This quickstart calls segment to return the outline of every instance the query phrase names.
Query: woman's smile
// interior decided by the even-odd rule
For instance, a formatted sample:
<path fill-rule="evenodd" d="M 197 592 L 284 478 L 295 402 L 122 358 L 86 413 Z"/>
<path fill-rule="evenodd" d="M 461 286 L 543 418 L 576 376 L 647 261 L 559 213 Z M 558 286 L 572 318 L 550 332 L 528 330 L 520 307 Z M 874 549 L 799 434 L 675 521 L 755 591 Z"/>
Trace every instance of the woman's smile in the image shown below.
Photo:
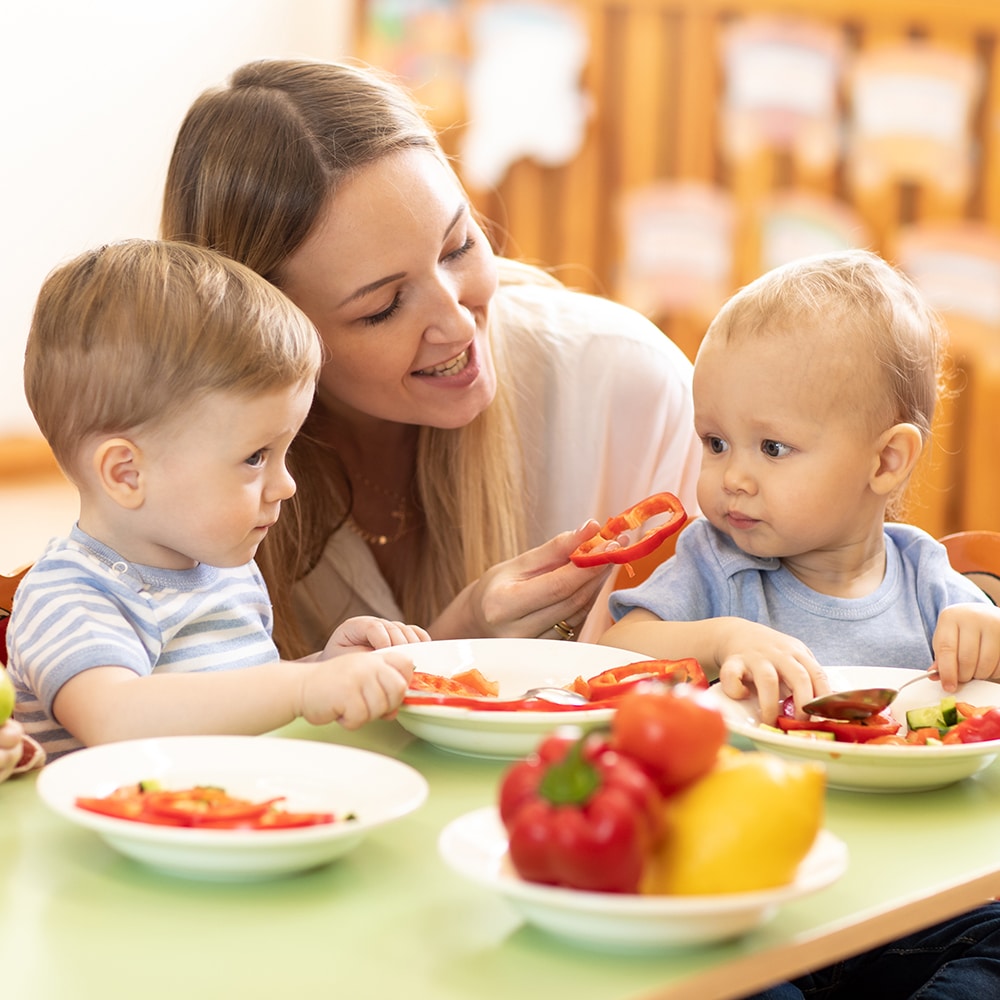
<path fill-rule="evenodd" d="M 437 377 L 457 375 L 467 367 L 470 359 L 470 353 L 467 347 L 460 354 L 449 360 L 433 366 L 415 371 L 413 375 Z"/>

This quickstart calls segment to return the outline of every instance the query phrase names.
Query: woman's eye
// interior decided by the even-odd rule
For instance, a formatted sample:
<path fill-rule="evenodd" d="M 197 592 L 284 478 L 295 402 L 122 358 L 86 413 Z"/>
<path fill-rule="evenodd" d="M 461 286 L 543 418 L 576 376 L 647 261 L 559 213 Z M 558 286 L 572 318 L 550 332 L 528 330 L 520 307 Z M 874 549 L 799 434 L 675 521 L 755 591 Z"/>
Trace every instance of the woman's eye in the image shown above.
<path fill-rule="evenodd" d="M 712 454 L 721 454 L 725 452 L 728 446 L 724 440 L 720 438 L 712 436 L 705 437 L 705 445 Z"/>
<path fill-rule="evenodd" d="M 761 445 L 761 450 L 767 457 L 774 458 L 779 458 L 787 455 L 792 451 L 789 446 L 773 440 L 764 440 Z"/>
<path fill-rule="evenodd" d="M 476 242 L 474 238 L 469 236 L 462 245 L 455 250 L 445 255 L 445 260 L 455 260 L 463 256 L 474 248 Z"/>
<path fill-rule="evenodd" d="M 253 468 L 260 468 L 265 462 L 266 453 L 264 449 L 261 449 L 256 451 L 245 460 L 245 464 L 246 464 Z"/>
<path fill-rule="evenodd" d="M 365 325 L 374 326 L 385 322 L 392 317 L 399 308 L 401 304 L 401 296 L 397 293 L 387 308 L 377 313 L 368 316 L 362 317 L 362 321 Z"/>

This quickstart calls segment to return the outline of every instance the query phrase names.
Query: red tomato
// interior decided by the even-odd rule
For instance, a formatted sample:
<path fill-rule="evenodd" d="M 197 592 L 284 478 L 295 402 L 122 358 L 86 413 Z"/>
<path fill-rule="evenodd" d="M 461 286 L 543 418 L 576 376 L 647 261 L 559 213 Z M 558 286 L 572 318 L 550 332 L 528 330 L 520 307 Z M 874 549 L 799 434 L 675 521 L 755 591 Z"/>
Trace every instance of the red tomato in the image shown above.
<path fill-rule="evenodd" d="M 706 774 L 714 765 L 727 736 L 725 723 L 721 711 L 703 699 L 698 689 L 687 684 L 675 687 L 630 692 L 623 695 L 611 723 L 611 747 L 642 762 L 664 794 L 670 794 Z"/>

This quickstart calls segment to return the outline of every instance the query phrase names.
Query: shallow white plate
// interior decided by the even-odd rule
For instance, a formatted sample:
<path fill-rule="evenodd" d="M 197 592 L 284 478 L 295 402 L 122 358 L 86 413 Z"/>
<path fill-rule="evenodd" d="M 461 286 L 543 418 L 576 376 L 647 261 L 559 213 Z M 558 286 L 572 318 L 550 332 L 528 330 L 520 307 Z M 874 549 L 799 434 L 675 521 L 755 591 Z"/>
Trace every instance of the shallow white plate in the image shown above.
<path fill-rule="evenodd" d="M 59 815 L 96 832 L 121 853 L 159 869 L 190 878 L 229 881 L 269 878 L 323 865 L 357 846 L 370 830 L 417 809 L 427 797 L 428 785 L 420 773 L 399 761 L 362 749 L 302 740 L 262 736 L 176 736 L 113 743 L 75 751 L 45 766 L 36 783 L 42 800 Z M 200 784 L 220 786 L 230 794 L 255 800 L 286 796 L 283 807 L 293 810 L 333 812 L 338 818 L 354 813 L 356 819 L 297 829 L 265 831 L 205 830 L 160 826 L 112 818 L 81 809 L 74 804 L 77 796 L 105 796 L 117 787 L 156 778 L 164 788 L 180 789 Z"/>
<path fill-rule="evenodd" d="M 533 687 L 547 685 L 563 686 L 581 675 L 586 680 L 608 669 L 651 658 L 631 651 L 593 644 L 557 640 L 498 638 L 486 639 L 439 640 L 407 646 L 417 670 L 447 676 L 475 667 L 489 680 L 499 682 L 501 698 L 514 698 Z M 502 712 L 443 706 L 405 705 L 399 709 L 398 721 L 407 731 L 443 749 L 469 755 L 512 760 L 531 753 L 546 734 L 559 726 L 572 725 L 585 730 L 608 724 L 614 709 L 585 709 L 569 711 Z"/>
<path fill-rule="evenodd" d="M 781 903 L 812 893 L 831 884 L 846 871 L 848 856 L 846 845 L 827 830 L 821 831 L 814 846 L 800 866 L 795 880 L 787 886 L 768 890 L 720 895 L 692 896 L 635 895 L 579 891 L 524 881 L 514 872 L 507 854 L 507 837 L 496 808 L 488 807 L 468 813 L 451 822 L 441 833 L 438 845 L 441 856 L 454 871 L 502 895 L 531 923 L 551 933 L 590 947 L 615 950 L 636 951 L 718 942 L 740 936 L 771 918 Z"/>
<path fill-rule="evenodd" d="M 858 791 L 885 792 L 919 791 L 941 787 L 969 777 L 993 762 L 1000 752 L 1000 741 L 940 746 L 873 746 L 818 740 L 759 729 L 759 707 L 755 697 L 740 702 L 727 698 L 716 685 L 708 692 L 725 714 L 730 731 L 748 739 L 759 749 L 765 749 L 791 759 L 820 761 L 826 765 L 828 787 Z M 876 687 L 896 688 L 916 675 L 913 670 L 904 668 L 843 666 L 826 670 L 836 690 Z M 936 704 L 946 695 L 938 681 L 925 679 L 911 685 L 901 692 L 890 708 L 892 715 L 905 726 L 906 710 Z M 962 687 L 955 697 L 975 705 L 1000 705 L 1000 684 L 984 681 L 972 681 Z"/>

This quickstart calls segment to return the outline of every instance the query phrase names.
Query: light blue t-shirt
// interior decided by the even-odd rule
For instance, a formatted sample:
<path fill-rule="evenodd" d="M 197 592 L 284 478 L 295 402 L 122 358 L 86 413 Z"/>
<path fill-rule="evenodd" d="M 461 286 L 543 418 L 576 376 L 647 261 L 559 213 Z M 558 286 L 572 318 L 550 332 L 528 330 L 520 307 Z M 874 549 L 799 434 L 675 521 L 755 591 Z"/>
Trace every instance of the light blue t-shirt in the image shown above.
<path fill-rule="evenodd" d="M 52 704 L 60 688 L 74 676 L 92 667 L 110 665 L 125 667 L 140 675 L 237 669 L 278 660 L 279 655 L 271 637 L 272 611 L 264 581 L 254 561 L 232 569 L 200 565 L 188 570 L 167 570 L 125 562 L 118 554 L 75 526 L 68 538 L 54 539 L 18 586 L 7 631 L 8 669 L 17 691 L 16 719 L 43 745 L 51 758 L 81 746 L 52 716 Z"/>
<path fill-rule="evenodd" d="M 956 603 L 991 603 L 982 590 L 951 567 L 944 546 L 922 530 L 901 523 L 885 525 L 886 571 L 878 590 L 862 598 L 838 598 L 817 593 L 802 583 L 777 560 L 750 556 L 702 517 L 688 525 L 679 537 L 676 552 L 641 585 L 612 593 L 609 606 L 615 622 L 635 608 L 643 608 L 666 621 L 692 621 L 732 615 L 763 624 L 803 641 L 823 666 L 865 665 L 928 669 L 934 660 L 931 641 L 941 609 Z"/>

